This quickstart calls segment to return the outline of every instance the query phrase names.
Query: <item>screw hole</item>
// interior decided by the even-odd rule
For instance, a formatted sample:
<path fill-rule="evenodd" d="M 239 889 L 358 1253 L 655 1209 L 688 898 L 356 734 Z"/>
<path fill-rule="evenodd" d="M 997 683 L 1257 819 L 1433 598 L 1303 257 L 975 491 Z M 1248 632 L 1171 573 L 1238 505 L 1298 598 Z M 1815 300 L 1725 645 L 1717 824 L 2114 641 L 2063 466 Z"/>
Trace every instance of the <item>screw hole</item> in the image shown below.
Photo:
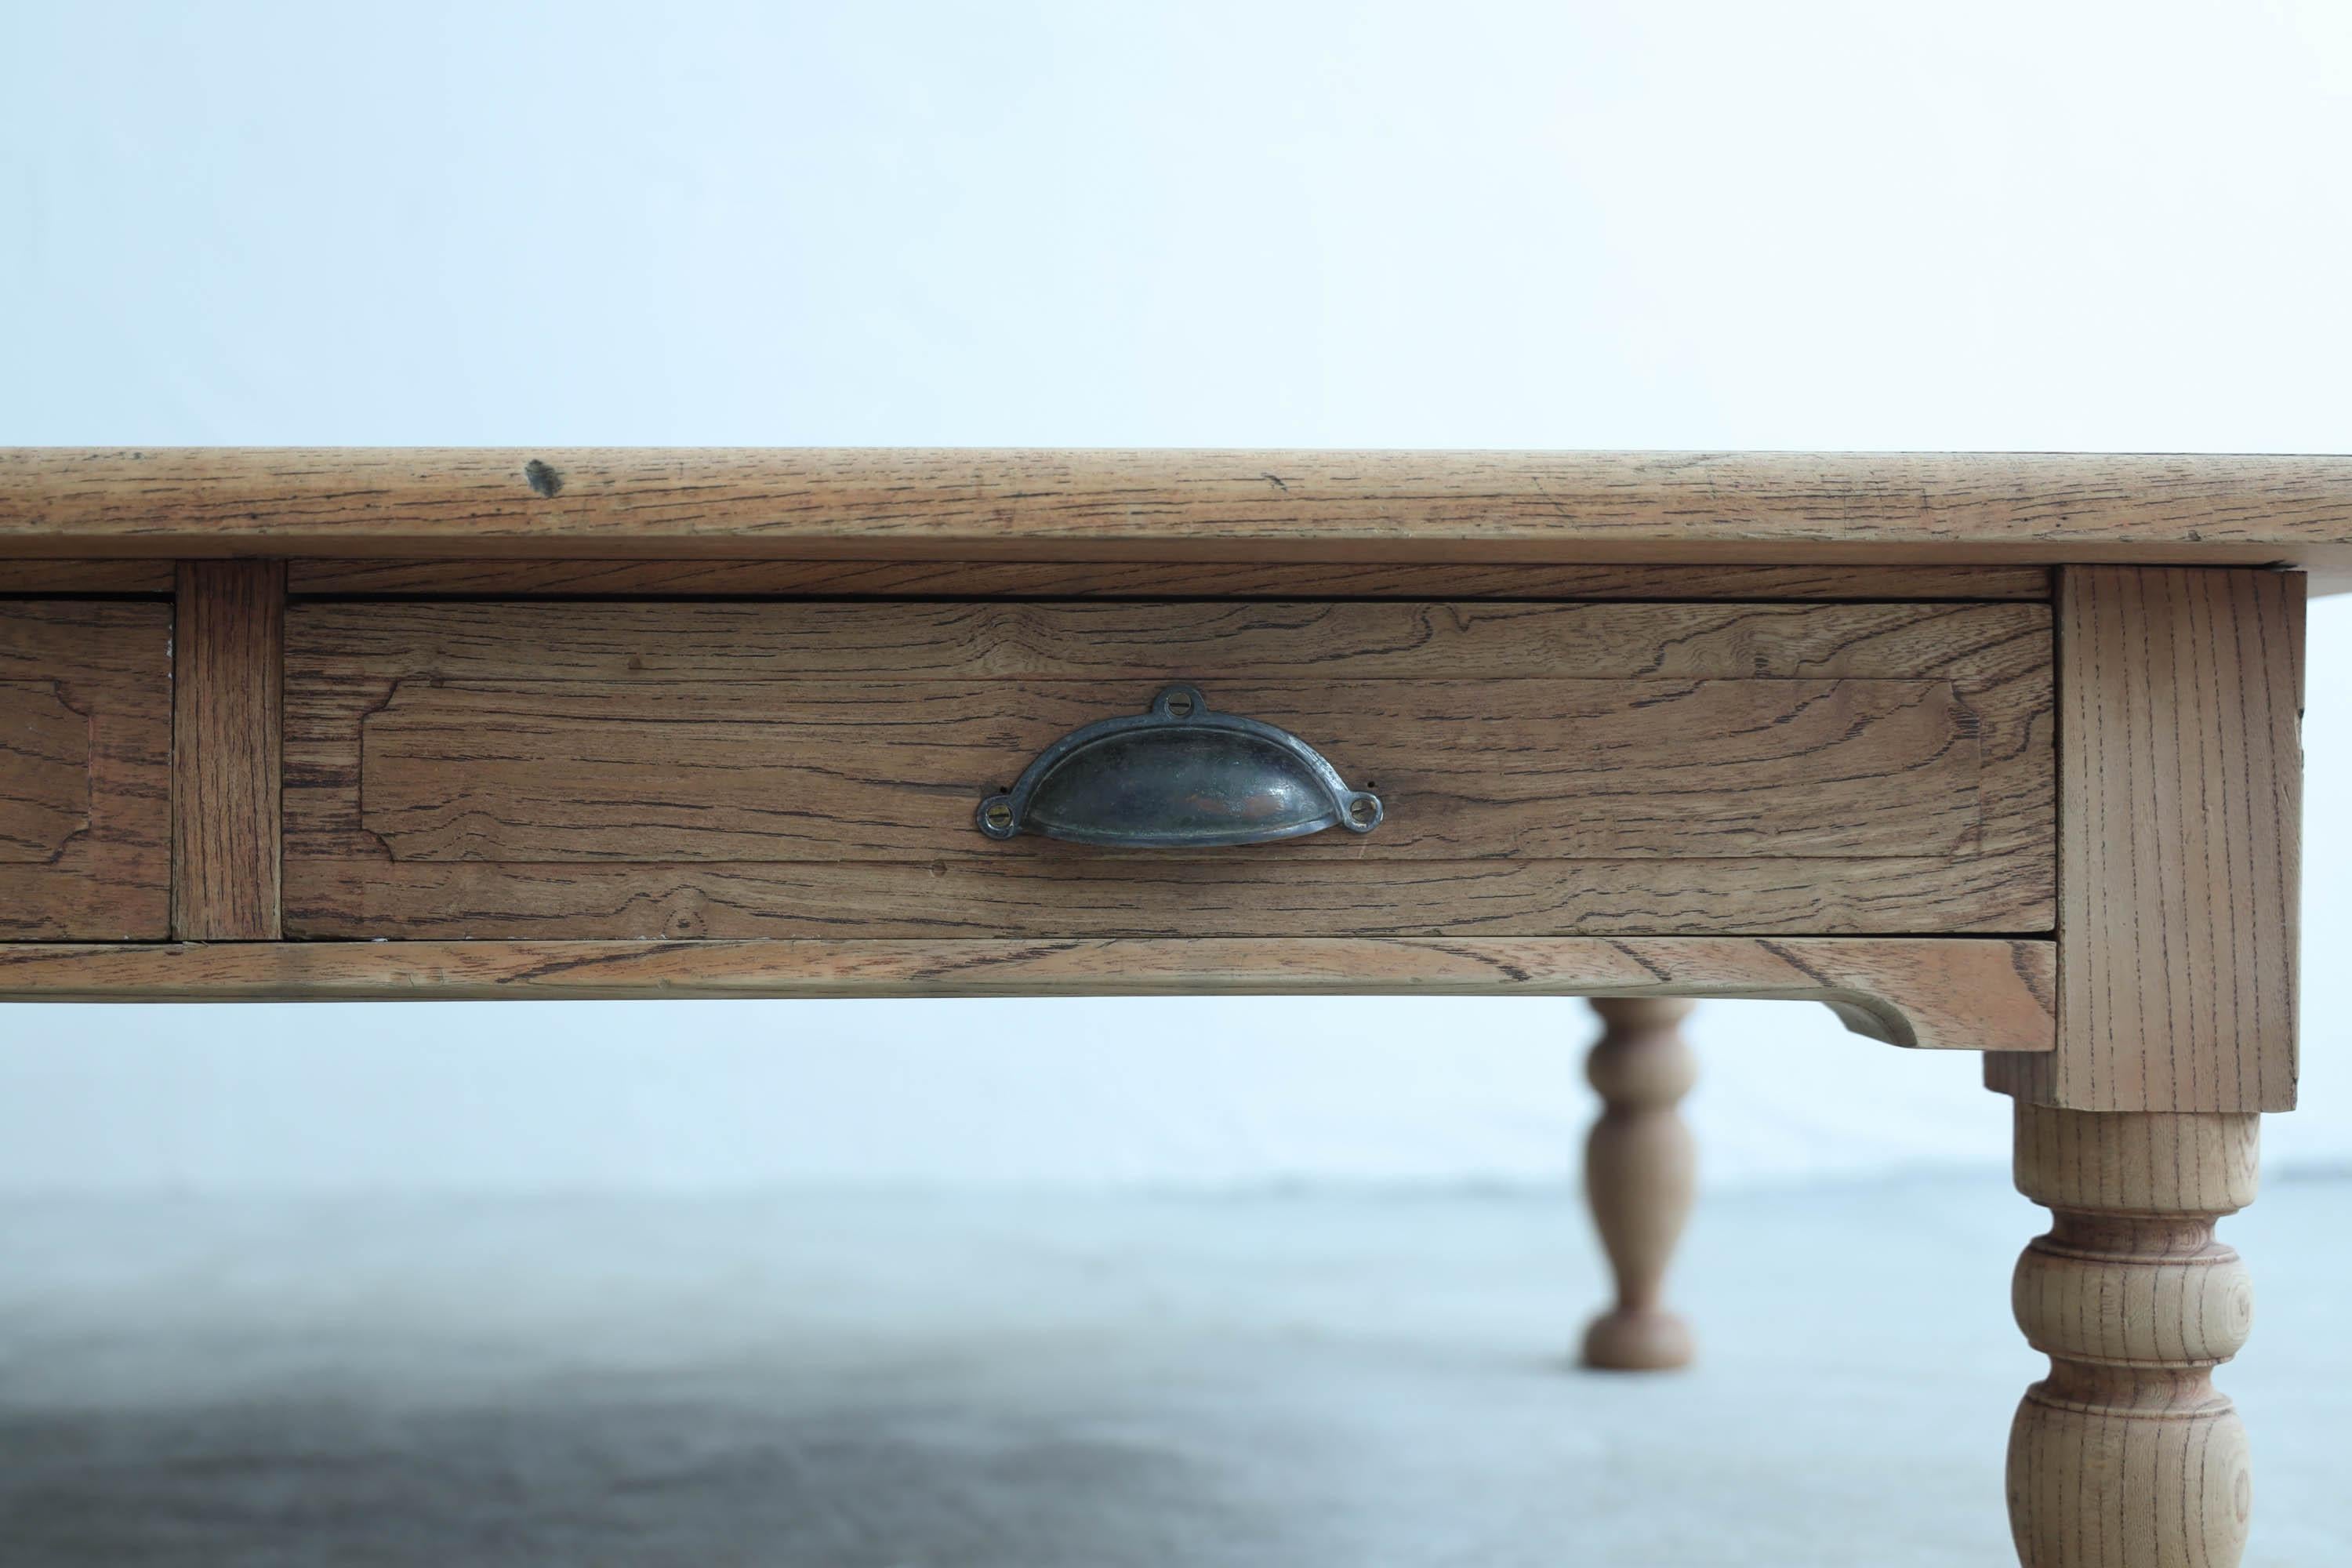
<path fill-rule="evenodd" d="M 1358 826 L 1368 826 L 1374 820 L 1375 807 L 1370 800 L 1360 796 L 1349 802 L 1347 809 L 1349 819 Z"/>

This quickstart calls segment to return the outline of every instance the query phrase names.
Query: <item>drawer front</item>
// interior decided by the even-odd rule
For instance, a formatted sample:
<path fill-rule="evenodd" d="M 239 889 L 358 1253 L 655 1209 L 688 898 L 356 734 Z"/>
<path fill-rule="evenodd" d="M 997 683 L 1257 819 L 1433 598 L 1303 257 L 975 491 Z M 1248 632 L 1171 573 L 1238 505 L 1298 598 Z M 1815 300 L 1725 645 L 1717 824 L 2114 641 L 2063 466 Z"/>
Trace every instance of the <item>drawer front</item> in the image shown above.
<path fill-rule="evenodd" d="M 288 616 L 284 815 L 288 934 L 305 937 L 1175 936 L 2038 931 L 2050 928 L 2054 857 L 2050 613 L 2038 604 L 707 603 L 298 603 Z M 978 834 L 971 811 L 1056 737 L 1097 719 L 1139 711 L 1171 679 L 1200 686 L 1214 706 L 1289 729 L 1387 805 L 1378 830 L 1191 852 L 1120 850 Z"/>
<path fill-rule="evenodd" d="M 161 602 L 0 600 L 0 941 L 159 940 L 168 934 L 170 879 L 169 817 L 172 611 Z"/>

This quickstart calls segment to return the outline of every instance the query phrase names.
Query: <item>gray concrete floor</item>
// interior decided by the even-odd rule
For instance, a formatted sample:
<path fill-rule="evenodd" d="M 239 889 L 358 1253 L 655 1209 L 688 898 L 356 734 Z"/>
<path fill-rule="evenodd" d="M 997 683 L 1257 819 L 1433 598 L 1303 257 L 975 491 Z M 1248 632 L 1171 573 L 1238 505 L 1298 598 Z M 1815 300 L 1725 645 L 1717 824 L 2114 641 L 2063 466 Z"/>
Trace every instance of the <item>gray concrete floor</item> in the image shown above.
<path fill-rule="evenodd" d="M 1562 1357 L 1601 1279 L 1570 1194 L 1000 1195 L 255 1201 L 15 1199 L 0 1205 L 0 1563 L 766 1563 L 799 1568 L 1528 1568 L 1565 1564 L 1980 1565 L 2007 1561 L 1999 1463 L 2011 1408 L 2037 1367 L 2006 1320 L 2006 1276 L 2040 1215 L 1990 1176 L 1753 1192 L 1711 1197 L 1688 1243 L 1676 1292 L 1700 1325 L 1704 1364 L 1664 1378 L 1572 1373 Z M 2252 1425 L 2257 1461 L 2256 1565 L 2352 1563 L 2346 1183 L 2279 1183 L 2225 1232 L 2251 1258 L 2261 1300 L 2254 1345 L 2223 1375 Z"/>

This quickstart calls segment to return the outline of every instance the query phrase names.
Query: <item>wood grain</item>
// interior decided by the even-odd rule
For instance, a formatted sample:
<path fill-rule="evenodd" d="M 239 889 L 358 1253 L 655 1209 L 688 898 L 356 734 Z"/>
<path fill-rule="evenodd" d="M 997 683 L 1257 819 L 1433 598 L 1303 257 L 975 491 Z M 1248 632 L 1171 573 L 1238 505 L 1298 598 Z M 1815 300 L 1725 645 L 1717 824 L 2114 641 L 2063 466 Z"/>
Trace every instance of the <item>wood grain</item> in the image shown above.
<path fill-rule="evenodd" d="M 163 603 L 0 600 L 0 941 L 154 940 L 166 934 L 169 884 L 168 789 L 171 686 L 171 616 Z"/>
<path fill-rule="evenodd" d="M 1411 599 L 1941 601 L 2047 600 L 2051 574 L 2040 567 L 1999 567 L 1478 564 L 1439 562 L 1422 564 L 1055 561 L 728 560 L 623 561 L 593 559 L 391 561 L 330 557 L 289 563 L 289 592 L 298 595 L 583 596 L 887 598 L 1065 597 L 1310 599 L 1366 597 Z"/>
<path fill-rule="evenodd" d="M 1521 861 L 1258 858 L 1254 851 L 1227 859 L 1128 857 L 1094 863 L 1056 847 L 1032 859 L 631 865 L 369 861 L 295 856 L 287 863 L 286 919 L 289 936 L 425 938 L 459 933 L 547 938 L 951 937 L 1146 937 L 1177 932 L 1223 937 L 1797 932 L 1862 933 L 1913 930 L 1930 888 L 1954 932 L 2012 931 L 2023 917 L 2003 862 L 1878 859 Z"/>
<path fill-rule="evenodd" d="M 1503 934 L 1623 931 L 1842 932 L 2048 929 L 2053 894 L 2047 608 L 2035 605 L 1860 605 L 1231 604 L 637 605 L 302 603 L 289 617 L 288 929 L 305 937 Z M 999 846 L 970 829 L 971 806 L 1067 729 L 1143 704 L 1172 675 L 1202 681 L 1214 703 L 1288 725 L 1391 803 L 1389 822 L 1370 839 L 1314 838 L 1197 858 L 1118 856 L 1028 838 Z M 1717 736 L 1717 760 L 1684 757 L 1679 736 Z"/>
<path fill-rule="evenodd" d="M 1066 941 L 438 942 L 0 946 L 0 998 L 22 1000 L 273 1000 L 523 998 L 1087 995 L 1224 994 L 1675 995 L 1826 1001 L 1856 1030 L 1895 1046 L 1936 1049 L 2047 1051 L 2053 1037 L 2052 943 L 2040 940 L 1924 938 L 1553 938 L 1490 941 L 1353 939 Z"/>
<path fill-rule="evenodd" d="M 2246 1114 L 2095 1113 L 2021 1104 L 2016 1109 L 2016 1169 L 2019 1189 L 2053 1211 L 2053 1229 L 2028 1247 L 2013 1276 L 2013 1313 L 2031 1343 L 2052 1359 L 2048 1376 L 2027 1392 L 2011 1429 L 2007 1486 L 2013 1536 L 2025 1568 L 2233 1568 L 2242 1554 L 2252 1506 L 2247 1437 L 2230 1400 L 2212 1385 L 2211 1371 L 2243 1346 L 2252 1323 L 2249 1275 L 2235 1251 L 2213 1238 L 2216 1217 L 2239 1210 L 2255 1196 L 2259 1116 Z"/>
<path fill-rule="evenodd" d="M 326 678 L 354 678 L 391 670 L 437 673 L 450 679 L 545 679 L 761 681 L 788 679 L 1005 679 L 1024 678 L 1168 679 L 1179 668 L 1227 678 L 1557 679 L 1948 679 L 1977 685 L 2048 669 L 2051 609 L 2036 605 L 1168 603 L 956 604 L 301 604 L 288 623 L 306 664 Z M 538 645 L 536 662 L 524 662 L 524 643 Z"/>
<path fill-rule="evenodd" d="M 2328 571 L 2352 570 L 2352 458 L 2139 455 L 395 448 L 116 450 L 0 449 L 0 550 L 26 555 L 593 556 L 1265 561 L 2048 564 L 2061 562 L 2303 563 Z"/>
<path fill-rule="evenodd" d="M 1038 845 L 992 841 L 971 830 L 973 803 L 1059 736 L 1108 715 L 1141 710 L 1151 695 L 1135 681 L 787 680 L 727 683 L 520 680 L 403 682 L 362 717 L 360 826 L 398 861 L 731 862 L 1033 856 Z M 1276 856 L 1442 858 L 1810 858 L 1945 857 L 1963 852 L 1979 834 L 1981 762 L 1970 716 L 1946 680 L 1503 680 L 1286 681 L 1219 686 L 1211 702 L 1307 737 L 1348 776 L 1377 784 L 1390 812 L 1375 840 L 1287 840 Z"/>
<path fill-rule="evenodd" d="M 64 854 L 70 840 L 89 828 L 90 811 L 90 727 L 87 717 L 68 706 L 55 681 L 0 681 L 0 863 L 49 865 Z"/>
<path fill-rule="evenodd" d="M 2071 567 L 2062 574 L 2058 612 L 2061 694 L 2061 1050 L 2044 1062 L 1988 1064 L 1991 1085 L 2039 1103 L 2095 1110 L 2253 1110 L 2291 1109 L 2297 1085 L 2297 965 L 2301 776 L 2298 704 L 2303 637 L 2303 582 L 2292 574 Z"/>
<path fill-rule="evenodd" d="M 175 565 L 169 560 L 44 560 L 0 559 L 0 595 L 72 594 L 170 595 L 175 587 Z"/>
<path fill-rule="evenodd" d="M 279 936 L 281 718 L 284 576 L 282 563 L 194 561 L 179 566 L 176 640 L 178 662 L 174 721 L 173 935 L 184 940 L 271 940 Z"/>

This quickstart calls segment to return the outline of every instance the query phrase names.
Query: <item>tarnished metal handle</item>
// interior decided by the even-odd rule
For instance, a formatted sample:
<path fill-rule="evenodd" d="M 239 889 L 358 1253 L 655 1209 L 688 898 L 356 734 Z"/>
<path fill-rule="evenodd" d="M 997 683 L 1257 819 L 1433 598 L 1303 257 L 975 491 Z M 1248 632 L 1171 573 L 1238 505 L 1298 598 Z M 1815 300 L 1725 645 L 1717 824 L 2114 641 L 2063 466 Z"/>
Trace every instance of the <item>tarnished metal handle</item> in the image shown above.
<path fill-rule="evenodd" d="M 1088 723 L 1055 742 L 1030 763 L 1010 792 L 982 800 L 975 816 L 982 833 L 1006 840 L 1024 832 L 1076 842 L 1129 847 L 1187 847 L 1252 844 L 1303 836 L 1337 826 L 1361 835 L 1379 826 L 1384 811 L 1376 795 L 1350 789 L 1335 768 L 1305 742 L 1278 727 L 1235 714 L 1213 711 L 1199 689 L 1180 683 L 1161 689 L 1146 712 Z"/>

